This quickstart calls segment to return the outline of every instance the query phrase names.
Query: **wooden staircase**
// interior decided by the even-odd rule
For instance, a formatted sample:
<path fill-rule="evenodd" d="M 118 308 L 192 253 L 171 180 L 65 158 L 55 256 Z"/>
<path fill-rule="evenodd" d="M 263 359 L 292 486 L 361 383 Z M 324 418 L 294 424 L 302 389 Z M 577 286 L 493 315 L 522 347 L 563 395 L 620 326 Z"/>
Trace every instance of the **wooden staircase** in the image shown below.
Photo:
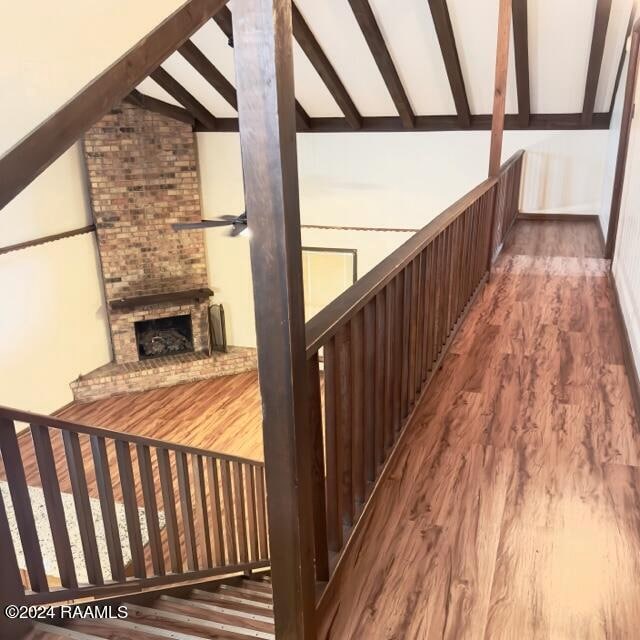
<path fill-rule="evenodd" d="M 176 640 L 235 639 L 257 638 L 266 640 L 275 638 L 273 612 L 273 601 L 271 584 L 269 576 L 257 577 L 236 577 L 220 582 L 184 588 L 176 593 L 175 589 L 146 595 L 144 599 L 124 599 L 113 607 L 115 612 L 120 604 L 127 609 L 127 619 L 75 619 L 66 625 L 62 620 L 60 624 L 38 623 L 24 636 L 24 640 L 59 640 L 64 639 L 87 640 L 104 639 L 117 640 L 171 638 Z"/>

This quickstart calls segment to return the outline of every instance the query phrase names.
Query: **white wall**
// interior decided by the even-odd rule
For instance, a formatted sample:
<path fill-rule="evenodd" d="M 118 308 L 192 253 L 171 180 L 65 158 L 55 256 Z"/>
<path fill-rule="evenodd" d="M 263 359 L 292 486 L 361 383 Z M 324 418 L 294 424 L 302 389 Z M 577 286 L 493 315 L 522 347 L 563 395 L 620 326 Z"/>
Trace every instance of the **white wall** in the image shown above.
<path fill-rule="evenodd" d="M 640 119 L 636 116 L 632 121 L 631 131 L 618 230 L 614 259 L 612 267 L 619 294 L 620 301 L 629 335 L 637 370 L 640 370 Z M 640 83 L 637 83 L 635 99 L 637 105 L 640 98 Z"/>
<path fill-rule="evenodd" d="M 96 243 L 93 234 L 74 237 L 0 256 L 0 298 L 4 301 L 0 319 L 0 404 L 38 412 L 50 413 L 72 400 L 69 383 L 81 373 L 86 373 L 110 360 L 110 347 Z M 0 212 L 0 245 L 4 246 L 84 226 L 91 223 L 80 150 L 77 144 L 66 153 Z"/>
<path fill-rule="evenodd" d="M 420 228 L 487 176 L 489 132 L 444 132 L 440 133 L 404 133 L 298 134 L 298 157 L 302 224 L 315 225 Z M 527 148 L 526 168 L 521 207 L 528 212 L 545 211 L 595 214 L 601 206 L 605 151 L 608 137 L 606 131 L 505 132 L 503 155 L 505 160 L 520 148 Z M 208 231 L 206 235 L 210 283 L 227 314 L 228 339 L 231 344 L 251 346 L 255 344 L 248 244 L 247 239 L 231 239 L 221 231 Z M 239 138 L 235 133 L 201 133 L 198 138 L 204 217 L 243 212 L 244 206 Z M 400 244 L 410 235 L 391 232 L 363 232 L 302 229 L 303 245 L 357 249 L 360 277 Z"/>
<path fill-rule="evenodd" d="M 4 99 L 0 101 L 0 155 L 66 102 L 182 4 L 185 0 L 155 0 L 151 2 L 130 2 L 122 0 L 107 2 L 100 0 L 66 0 L 62 2 L 44 2 L 40 0 L 22 0 L 18 2 L 2 2 L 0 32 L 0 84 L 4 89 Z"/>

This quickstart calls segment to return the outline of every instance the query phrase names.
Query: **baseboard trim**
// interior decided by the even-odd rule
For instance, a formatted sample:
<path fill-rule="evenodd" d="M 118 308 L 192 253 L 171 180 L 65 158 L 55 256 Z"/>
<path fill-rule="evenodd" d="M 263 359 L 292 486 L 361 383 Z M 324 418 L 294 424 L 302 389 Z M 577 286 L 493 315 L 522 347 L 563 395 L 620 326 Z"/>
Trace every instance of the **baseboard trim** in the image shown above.
<path fill-rule="evenodd" d="M 633 353 L 630 336 L 625 319 L 616 281 L 613 271 L 609 271 L 609 278 L 613 291 L 618 324 L 623 340 L 623 347 L 624 363 L 627 371 L 636 412 L 637 419 L 640 420 L 640 379 L 634 358 Z"/>
<path fill-rule="evenodd" d="M 521 212 L 517 215 L 519 220 L 534 221 L 571 221 L 575 222 L 582 221 L 580 222 L 589 221 L 598 221 L 598 214 L 581 214 L 559 213 L 535 213 Z"/>

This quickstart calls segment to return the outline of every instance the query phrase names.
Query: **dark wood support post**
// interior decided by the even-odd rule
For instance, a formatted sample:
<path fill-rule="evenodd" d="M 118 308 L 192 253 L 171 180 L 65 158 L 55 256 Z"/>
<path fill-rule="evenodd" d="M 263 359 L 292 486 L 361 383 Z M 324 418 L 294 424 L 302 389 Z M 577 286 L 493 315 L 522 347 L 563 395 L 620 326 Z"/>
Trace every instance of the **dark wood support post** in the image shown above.
<path fill-rule="evenodd" d="M 629 59 L 624 98 L 620 136 L 618 147 L 611 206 L 606 242 L 605 258 L 613 259 L 614 255 L 626 170 L 626 165 L 628 153 L 632 122 L 634 115 L 634 103 L 638 72 L 638 66 L 640 50 L 640 20 L 633 28 L 629 54 Z"/>
<path fill-rule="evenodd" d="M 500 170 L 505 114 L 506 88 L 509 52 L 509 46 L 512 10 L 512 0 L 500 0 L 498 23 L 498 31 L 495 76 L 495 84 L 489 164 L 489 177 L 496 177 Z"/>
<path fill-rule="evenodd" d="M 276 636 L 280 639 L 302 640 L 315 638 L 315 607 L 314 550 L 311 479 L 312 463 L 308 424 L 307 369 L 305 338 L 296 142 L 296 121 L 293 77 L 291 0 L 238 0 L 233 10 L 233 26 L 238 105 L 246 206 L 252 239 L 251 249 L 260 385 L 262 398 L 264 447 L 267 486 Z"/>

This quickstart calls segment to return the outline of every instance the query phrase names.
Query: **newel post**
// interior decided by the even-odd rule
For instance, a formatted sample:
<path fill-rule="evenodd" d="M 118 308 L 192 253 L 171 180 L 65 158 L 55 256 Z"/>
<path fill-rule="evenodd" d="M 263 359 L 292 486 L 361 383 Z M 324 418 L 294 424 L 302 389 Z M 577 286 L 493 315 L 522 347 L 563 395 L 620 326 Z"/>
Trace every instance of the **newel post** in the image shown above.
<path fill-rule="evenodd" d="M 315 637 L 315 605 L 314 554 L 311 477 L 312 463 L 308 424 L 307 376 L 297 163 L 295 103 L 293 81 L 291 0 L 235 0 L 233 14 L 233 27 L 240 135 L 246 207 L 251 238 L 251 256 L 258 351 L 258 361 L 263 413 L 263 426 L 276 637 L 280 640 L 307 640 Z"/>

